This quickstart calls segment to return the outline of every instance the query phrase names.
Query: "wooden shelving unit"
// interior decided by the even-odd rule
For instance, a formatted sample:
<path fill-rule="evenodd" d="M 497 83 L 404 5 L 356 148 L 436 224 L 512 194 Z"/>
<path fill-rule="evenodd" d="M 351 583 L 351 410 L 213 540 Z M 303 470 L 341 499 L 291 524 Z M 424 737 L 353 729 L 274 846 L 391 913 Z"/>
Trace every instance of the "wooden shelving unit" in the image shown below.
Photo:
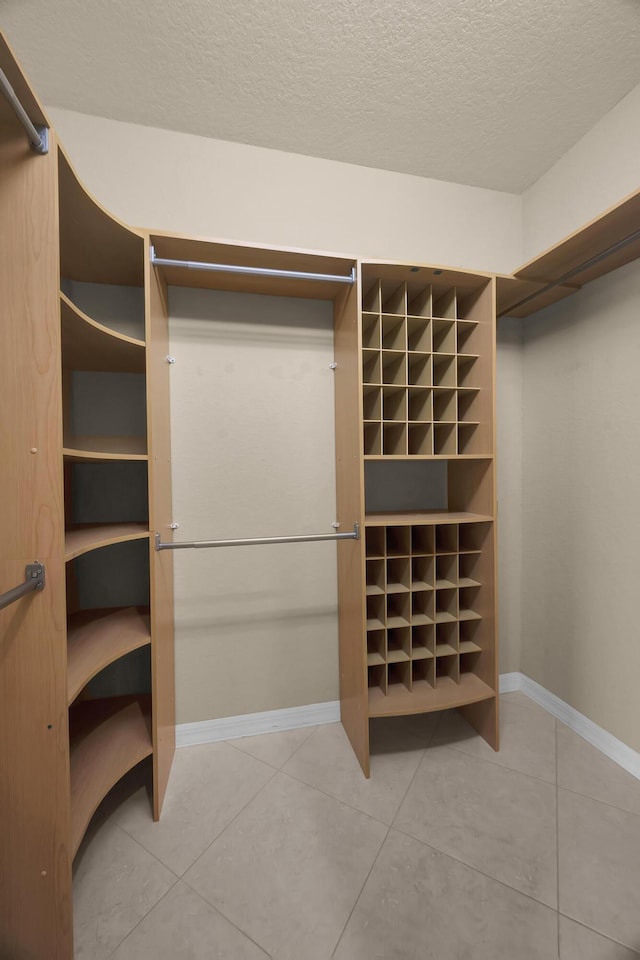
<path fill-rule="evenodd" d="M 495 490 L 494 461 L 495 289 L 492 277 L 415 265 L 363 262 L 361 269 L 361 304 L 337 345 L 338 370 L 346 371 L 336 380 L 336 400 L 340 419 L 349 418 L 349 431 L 337 432 L 339 520 L 347 523 L 343 505 L 360 517 L 363 534 L 357 562 L 341 544 L 339 552 L 341 706 L 343 722 L 366 776 L 369 772 L 368 718 L 430 712 L 457 707 L 497 749 L 497 668 L 495 598 Z M 403 478 L 426 476 L 420 462 L 432 461 L 438 479 L 420 481 L 421 509 L 398 509 L 397 461 L 405 461 Z M 380 509 L 380 495 L 371 488 L 392 467 L 395 479 L 382 487 L 389 509 Z M 349 458 L 354 433 L 358 436 L 359 462 Z M 365 497 L 375 492 L 376 510 L 367 510 Z M 376 474 L 369 476 L 375 460 Z"/>
<path fill-rule="evenodd" d="M 112 608 L 83 611 L 69 617 L 67 632 L 67 666 L 68 704 L 72 703 L 89 681 L 106 666 L 136 649 L 151 643 L 149 609 L 131 607 L 122 609 Z"/>

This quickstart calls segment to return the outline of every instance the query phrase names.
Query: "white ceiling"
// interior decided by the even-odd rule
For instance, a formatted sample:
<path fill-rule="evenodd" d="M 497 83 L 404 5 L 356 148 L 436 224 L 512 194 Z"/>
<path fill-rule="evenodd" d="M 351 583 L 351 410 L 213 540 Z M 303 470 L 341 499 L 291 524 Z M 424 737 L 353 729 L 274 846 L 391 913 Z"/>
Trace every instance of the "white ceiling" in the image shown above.
<path fill-rule="evenodd" d="M 518 193 L 534 181 L 640 81 L 640 0 L 252 0 L 0 0 L 0 27 L 21 60 L 38 96 L 46 104 L 131 122 Z"/>

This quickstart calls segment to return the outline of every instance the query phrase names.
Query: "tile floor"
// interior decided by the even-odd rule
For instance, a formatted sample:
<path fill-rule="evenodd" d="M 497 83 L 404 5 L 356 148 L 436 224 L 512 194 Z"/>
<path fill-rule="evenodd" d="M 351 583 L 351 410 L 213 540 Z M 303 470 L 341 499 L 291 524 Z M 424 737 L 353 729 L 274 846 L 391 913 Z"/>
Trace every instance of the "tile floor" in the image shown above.
<path fill-rule="evenodd" d="M 626 960 L 640 956 L 640 783 L 520 693 L 502 696 L 502 750 L 496 755 L 455 712 L 372 723 L 372 780 L 364 780 L 339 723 L 178 750 L 161 823 L 152 824 L 141 769 L 124 779 L 98 812 L 76 860 L 75 883 L 76 960 L 331 960 L 564 960 Z"/>

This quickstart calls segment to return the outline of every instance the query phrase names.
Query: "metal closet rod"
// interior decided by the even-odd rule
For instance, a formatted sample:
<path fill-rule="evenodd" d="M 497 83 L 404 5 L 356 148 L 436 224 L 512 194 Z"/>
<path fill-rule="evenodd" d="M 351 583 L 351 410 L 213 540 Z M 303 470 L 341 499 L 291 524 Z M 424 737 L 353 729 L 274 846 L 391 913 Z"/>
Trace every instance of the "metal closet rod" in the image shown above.
<path fill-rule="evenodd" d="M 156 257 L 153 244 L 150 249 L 150 256 L 152 265 L 162 267 L 176 267 L 202 271 L 231 273 L 238 274 L 292 279 L 335 282 L 353 284 L 356 278 L 356 271 L 354 266 L 349 275 L 336 275 L 299 271 L 225 264 L 181 260 Z"/>
<path fill-rule="evenodd" d="M 553 289 L 569 281 L 587 269 L 596 265 L 640 238 L 640 228 L 582 263 L 566 272 L 555 280 L 549 282 L 536 292 L 528 295 L 508 308 L 506 315 L 515 310 L 538 298 Z"/>
<path fill-rule="evenodd" d="M 38 153 L 43 155 L 48 153 L 48 129 L 45 127 L 38 128 L 33 124 L 19 100 L 5 73 L 0 68 L 0 90 L 3 94 L 14 111 L 25 130 L 32 147 Z"/>
<path fill-rule="evenodd" d="M 160 532 L 155 533 L 155 547 L 156 551 L 167 550 L 227 547 L 284 543 L 295 543 L 317 541 L 332 541 L 352 539 L 356 541 L 360 539 L 359 523 L 355 522 L 352 532 L 327 534 L 256 538 L 246 539 L 232 539 L 186 542 L 162 542 Z"/>

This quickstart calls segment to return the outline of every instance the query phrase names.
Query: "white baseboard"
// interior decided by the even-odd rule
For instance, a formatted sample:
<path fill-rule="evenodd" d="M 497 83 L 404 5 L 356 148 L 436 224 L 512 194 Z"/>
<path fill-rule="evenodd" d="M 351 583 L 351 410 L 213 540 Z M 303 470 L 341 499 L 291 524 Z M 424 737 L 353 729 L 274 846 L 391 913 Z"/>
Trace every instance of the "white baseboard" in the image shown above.
<path fill-rule="evenodd" d="M 332 701 L 283 709 L 183 724 L 176 726 L 176 745 L 179 747 L 257 735 L 339 721 L 340 717 L 340 701 Z"/>
<path fill-rule="evenodd" d="M 339 700 L 315 704 L 178 725 L 176 729 L 176 743 L 178 747 L 238 738 L 340 721 L 340 705 Z M 640 754 L 524 674 L 515 672 L 500 675 L 500 693 L 507 693 L 519 690 L 635 777 L 640 779 Z"/>
<path fill-rule="evenodd" d="M 522 673 L 509 673 L 500 676 L 500 692 L 505 693 L 519 690 L 591 744 L 603 754 L 615 762 L 636 778 L 640 780 L 640 754 L 542 686 Z"/>

